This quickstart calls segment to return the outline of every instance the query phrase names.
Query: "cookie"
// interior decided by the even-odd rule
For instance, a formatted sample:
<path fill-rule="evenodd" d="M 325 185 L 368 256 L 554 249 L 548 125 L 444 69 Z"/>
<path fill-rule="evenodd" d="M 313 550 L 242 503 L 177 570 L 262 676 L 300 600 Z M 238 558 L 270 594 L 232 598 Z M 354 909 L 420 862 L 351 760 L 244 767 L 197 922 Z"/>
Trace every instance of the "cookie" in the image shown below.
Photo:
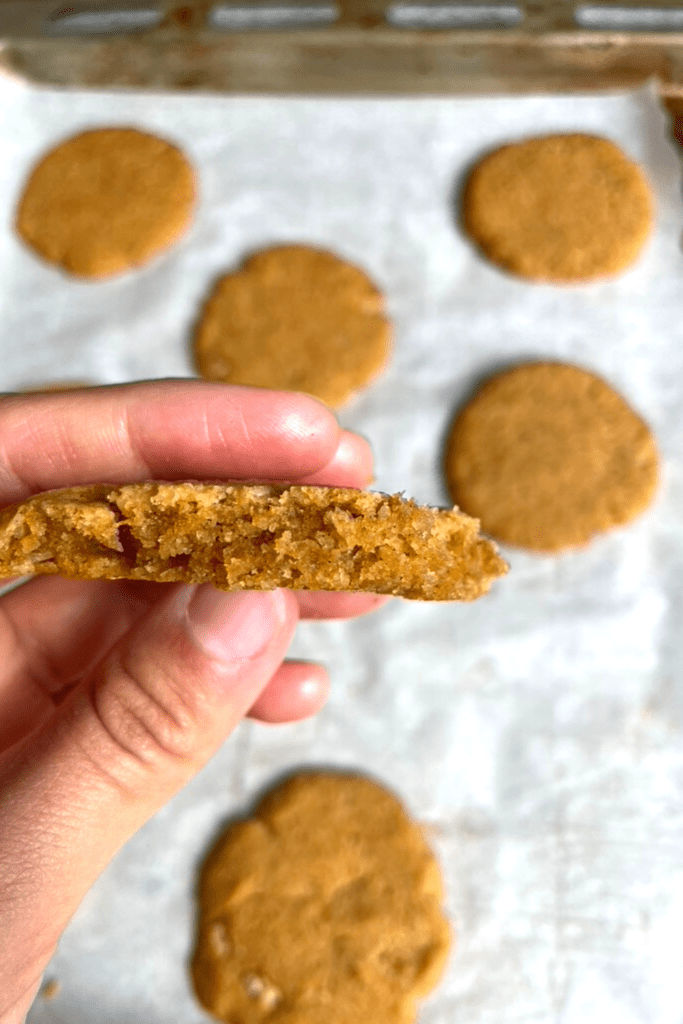
<path fill-rule="evenodd" d="M 581 368 L 557 362 L 540 362 L 516 366 L 489 379 L 459 415 L 453 425 L 446 457 L 446 474 L 452 497 L 466 512 L 481 519 L 482 527 L 500 541 L 542 552 L 551 552 L 586 543 L 596 534 L 630 522 L 650 504 L 658 482 L 659 462 L 655 441 L 648 427 L 604 380 Z"/>
<path fill-rule="evenodd" d="M 189 226 L 195 201 L 195 176 L 186 158 L 176 147 L 162 139 L 134 129 L 109 128 L 87 131 L 71 138 L 48 153 L 33 170 L 19 204 L 16 227 L 21 238 L 42 257 L 70 272 L 88 278 L 100 278 L 121 273 L 146 264 L 179 238 Z"/>
<path fill-rule="evenodd" d="M 363 271 L 326 251 L 294 245 L 268 249 L 249 258 L 237 272 L 219 279 L 203 311 L 194 339 L 196 364 L 200 374 L 207 379 L 311 394 L 333 407 L 340 406 L 377 376 L 387 361 L 390 348 L 390 325 L 385 315 L 383 296 Z"/>
<path fill-rule="evenodd" d="M 562 283 L 584 282 L 617 274 L 636 262 L 653 226 L 653 199 L 642 170 L 609 141 L 589 135 L 571 134 L 536 138 L 502 147 L 484 158 L 470 174 L 463 193 L 463 223 L 470 236 L 494 263 L 520 276 L 533 280 Z"/>
<path fill-rule="evenodd" d="M 419 827 L 411 821 L 397 799 L 373 781 L 354 775 L 315 772 L 298 775 L 276 788 L 260 803 L 251 819 L 231 826 L 209 855 L 201 876 L 199 934 L 191 972 L 199 999 L 214 1016 L 230 1024 L 361 1024 L 408 1024 L 415 1019 L 416 999 L 429 993 L 440 978 L 450 946 L 450 930 L 442 910 L 442 888 L 439 869 Z"/>
<path fill-rule="evenodd" d="M 478 535 L 478 522 L 456 511 L 424 508 L 400 497 L 342 488 L 151 482 L 123 486 L 89 485 L 40 494 L 0 513 L 0 578 L 31 573 L 49 573 L 84 579 L 140 579 L 164 582 L 211 583 L 224 590 L 289 588 L 299 590 L 366 591 L 426 600 L 472 600 L 487 592 L 493 581 L 508 570 L 492 543 Z"/>

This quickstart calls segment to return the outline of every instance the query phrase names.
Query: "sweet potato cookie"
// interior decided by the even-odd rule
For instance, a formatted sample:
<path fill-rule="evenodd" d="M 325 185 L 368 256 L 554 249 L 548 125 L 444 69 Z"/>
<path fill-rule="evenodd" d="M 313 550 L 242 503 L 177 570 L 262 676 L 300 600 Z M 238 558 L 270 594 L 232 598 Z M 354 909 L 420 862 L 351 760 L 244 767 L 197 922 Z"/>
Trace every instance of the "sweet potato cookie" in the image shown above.
<path fill-rule="evenodd" d="M 116 128 L 87 131 L 68 140 L 49 152 L 33 170 L 19 205 L 16 227 L 23 240 L 43 257 L 76 275 L 99 278 L 120 273 L 145 264 L 180 237 L 189 225 L 195 201 L 195 177 L 188 161 L 176 147 L 157 137 L 137 130 Z"/>
<path fill-rule="evenodd" d="M 58 573 L 75 578 L 140 579 L 164 582 L 212 583 L 222 590 L 290 588 L 303 590 L 366 591 L 426 600 L 472 600 L 482 595 L 508 569 L 493 545 L 478 534 L 478 522 L 458 512 L 421 507 L 400 497 L 341 488 L 153 482 L 122 486 L 92 485 L 47 492 L 0 512 L 0 578 L 28 573 Z"/>
<path fill-rule="evenodd" d="M 191 971 L 200 1001 L 215 1016 L 231 1024 L 408 1024 L 414 1020 L 417 1000 L 437 984 L 450 947 L 450 929 L 443 915 L 440 872 L 421 832 L 396 799 L 373 781 L 354 775 L 306 773 L 284 782 L 262 801 L 251 819 L 232 826 L 209 855 L 201 876 L 199 937 Z"/>
<path fill-rule="evenodd" d="M 564 283 L 587 281 L 619 273 L 629 267 L 638 257 L 653 226 L 653 204 L 650 188 L 641 170 L 611 142 L 588 134 L 549 135 L 506 146 L 485 157 L 471 173 L 463 193 L 463 222 L 468 233 L 492 261 L 518 275 L 534 280 Z"/>
<path fill-rule="evenodd" d="M 195 354 L 198 371 L 205 378 L 239 384 L 310 393 L 333 407 L 340 406 L 378 374 L 389 356 L 390 326 L 384 312 L 384 297 L 363 271 L 330 253 L 302 246 L 282 246 L 258 253 L 247 260 L 240 270 L 219 280 L 203 311 L 195 336 Z"/>
<path fill-rule="evenodd" d="M 650 429 L 606 382 L 586 370 L 560 363 L 540 362 L 518 366 L 490 378 L 455 420 L 446 456 L 446 470 L 451 496 L 470 514 L 479 517 L 484 529 L 499 540 L 534 550 L 549 552 L 588 542 L 593 535 L 629 522 L 646 508 L 653 498 L 658 478 L 658 454 Z"/>

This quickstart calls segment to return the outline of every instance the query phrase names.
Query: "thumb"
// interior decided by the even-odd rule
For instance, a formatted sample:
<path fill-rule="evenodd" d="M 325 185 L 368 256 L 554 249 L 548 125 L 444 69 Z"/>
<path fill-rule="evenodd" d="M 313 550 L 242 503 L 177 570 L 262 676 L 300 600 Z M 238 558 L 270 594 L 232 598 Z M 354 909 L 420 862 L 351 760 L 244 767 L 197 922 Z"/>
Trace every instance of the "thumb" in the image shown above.
<path fill-rule="evenodd" d="M 166 801 L 200 769 L 253 704 L 282 662 L 297 622 L 297 602 L 288 591 L 221 593 L 208 586 L 173 588 L 112 650 L 94 674 L 65 700 L 49 723 L 12 752 L 0 768 L 0 927 L 4 945 L 16 962 L 0 961 L 0 993 L 28 991 L 42 971 L 63 928 L 91 884 L 122 844 Z M 0 994 L 0 1022 L 5 1008 Z"/>

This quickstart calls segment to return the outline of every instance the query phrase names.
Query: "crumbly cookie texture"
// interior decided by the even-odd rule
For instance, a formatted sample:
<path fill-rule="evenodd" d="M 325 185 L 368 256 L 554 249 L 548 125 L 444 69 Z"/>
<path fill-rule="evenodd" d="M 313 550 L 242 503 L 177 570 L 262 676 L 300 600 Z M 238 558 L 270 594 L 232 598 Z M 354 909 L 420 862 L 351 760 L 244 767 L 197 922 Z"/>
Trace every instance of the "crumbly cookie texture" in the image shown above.
<path fill-rule="evenodd" d="M 334 407 L 344 404 L 354 393 L 368 385 L 383 368 L 389 356 L 391 331 L 382 294 L 362 270 L 331 253 L 298 244 L 271 248 L 250 256 L 239 270 L 219 279 L 203 311 L 194 339 L 196 365 L 204 378 L 238 384 L 307 392 Z"/>
<path fill-rule="evenodd" d="M 145 264 L 178 239 L 189 226 L 196 192 L 194 171 L 180 150 L 165 140 L 132 128 L 107 128 L 87 131 L 69 139 L 47 153 L 32 171 L 19 205 L 16 225 L 19 236 L 41 256 L 71 273 L 87 278 L 102 278 L 129 270 Z"/>
<path fill-rule="evenodd" d="M 56 573 L 75 578 L 139 579 L 166 582 L 212 583 L 223 590 L 288 588 L 304 590 L 367 591 L 424 600 L 472 600 L 487 592 L 493 581 L 508 570 L 493 544 L 479 535 L 477 521 L 457 511 L 422 507 L 401 497 L 343 488 L 230 484 L 149 482 L 122 486 L 94 485 L 42 493 L 0 513 L 0 576 L 34 573 Z"/>
<path fill-rule="evenodd" d="M 199 935 L 191 971 L 199 999 L 212 1014 L 230 1024 L 411 1024 L 415 1017 L 417 999 L 429 993 L 441 975 L 450 947 L 450 929 L 443 913 L 440 871 L 418 825 L 411 821 L 396 798 L 374 782 L 356 775 L 314 772 L 299 774 L 270 792 L 249 820 L 231 826 L 209 855 L 201 875 Z"/>
<path fill-rule="evenodd" d="M 452 499 L 470 514 L 480 518 L 483 528 L 496 539 L 529 549 L 550 552 L 587 543 L 594 535 L 631 521 L 652 502 L 659 476 L 659 459 L 653 435 L 647 425 L 605 381 L 586 370 L 564 363 L 538 362 L 518 366 L 491 377 L 455 419 L 448 447 L 445 468 Z"/>
<path fill-rule="evenodd" d="M 616 274 L 628 268 L 638 258 L 653 226 L 653 199 L 649 185 L 641 169 L 610 141 L 582 133 L 535 138 L 502 147 L 487 156 L 472 170 L 463 192 L 463 222 L 468 233 L 492 261 L 518 275 L 534 280 L 562 283 L 589 281 Z"/>

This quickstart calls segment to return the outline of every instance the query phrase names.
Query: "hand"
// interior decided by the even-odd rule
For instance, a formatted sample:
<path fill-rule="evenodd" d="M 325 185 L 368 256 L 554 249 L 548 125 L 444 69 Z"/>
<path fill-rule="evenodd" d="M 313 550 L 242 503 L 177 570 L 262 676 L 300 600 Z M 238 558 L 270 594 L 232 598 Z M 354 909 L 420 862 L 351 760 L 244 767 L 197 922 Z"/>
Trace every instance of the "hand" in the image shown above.
<path fill-rule="evenodd" d="M 245 714 L 266 722 L 293 721 L 316 712 L 325 701 L 329 681 L 321 666 L 282 661 L 299 618 L 351 617 L 371 610 L 383 600 L 369 595 L 220 592 L 211 587 L 111 581 L 80 582 L 47 575 L 27 582 L 0 599 L 0 1024 L 18 1024 L 24 1019 L 61 932 L 89 887 L 123 843 L 206 763 Z M 149 479 L 253 479 L 361 487 L 371 482 L 371 455 L 364 440 L 341 430 L 326 408 L 306 396 L 195 382 L 164 381 L 57 394 L 6 397 L 0 401 L 0 508 L 46 489 L 95 482 L 125 483 Z"/>

